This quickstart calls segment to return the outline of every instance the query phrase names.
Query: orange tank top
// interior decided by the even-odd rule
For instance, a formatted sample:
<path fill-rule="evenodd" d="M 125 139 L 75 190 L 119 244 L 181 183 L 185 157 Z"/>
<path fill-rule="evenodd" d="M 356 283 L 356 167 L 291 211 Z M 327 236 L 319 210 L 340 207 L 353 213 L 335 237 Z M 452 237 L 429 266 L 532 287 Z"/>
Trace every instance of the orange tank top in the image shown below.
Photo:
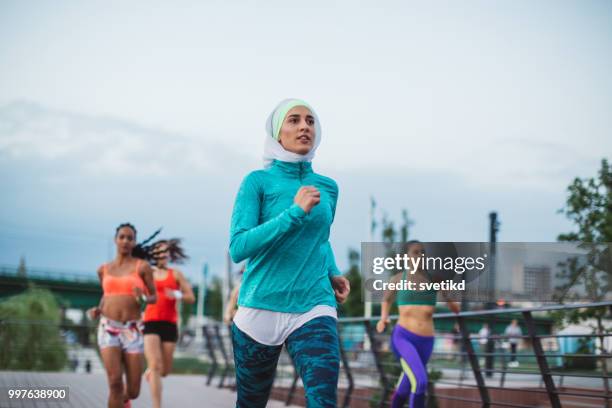
<path fill-rule="evenodd" d="M 168 269 L 166 278 L 159 280 L 155 279 L 155 284 L 157 295 L 157 303 L 147 305 L 144 316 L 144 321 L 164 321 L 173 323 L 177 323 L 177 316 L 176 299 L 168 297 L 166 294 L 166 289 L 175 290 L 179 290 L 179 284 L 172 269 Z"/>
<path fill-rule="evenodd" d="M 128 275 L 122 276 L 114 276 L 109 273 L 107 264 L 103 264 L 103 275 L 102 284 L 104 296 L 123 295 L 134 295 L 133 289 L 137 287 L 141 289 L 145 294 L 146 292 L 144 283 L 138 273 L 141 260 L 138 260 L 134 271 Z"/>

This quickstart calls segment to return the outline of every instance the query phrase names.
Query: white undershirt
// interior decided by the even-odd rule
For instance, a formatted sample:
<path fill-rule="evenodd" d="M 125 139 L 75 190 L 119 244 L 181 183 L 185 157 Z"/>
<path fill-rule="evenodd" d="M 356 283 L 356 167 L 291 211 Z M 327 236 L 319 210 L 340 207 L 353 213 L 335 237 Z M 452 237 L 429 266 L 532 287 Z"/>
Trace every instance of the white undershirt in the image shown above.
<path fill-rule="evenodd" d="M 322 316 L 330 316 L 337 319 L 337 313 L 336 308 L 326 305 L 319 305 L 304 313 L 286 313 L 240 306 L 237 311 L 233 321 L 239 329 L 259 343 L 271 346 L 282 345 L 290 334 L 309 321 Z"/>

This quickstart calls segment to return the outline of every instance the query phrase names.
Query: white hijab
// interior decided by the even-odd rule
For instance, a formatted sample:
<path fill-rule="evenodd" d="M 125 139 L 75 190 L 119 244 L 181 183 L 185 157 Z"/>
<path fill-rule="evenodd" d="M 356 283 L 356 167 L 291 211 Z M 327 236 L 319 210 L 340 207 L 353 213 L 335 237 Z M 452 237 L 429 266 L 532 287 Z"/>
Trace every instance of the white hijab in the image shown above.
<path fill-rule="evenodd" d="M 264 168 L 270 167 L 274 159 L 286 162 L 301 162 L 306 161 L 310 162 L 314 158 L 315 152 L 319 145 L 321 140 L 321 129 L 319 119 L 315 111 L 305 101 L 297 99 L 286 99 L 281 101 L 269 116 L 266 122 L 266 136 L 263 159 L 264 163 Z M 295 106 L 303 106 L 309 109 L 315 120 L 315 137 L 313 147 L 307 154 L 303 155 L 298 154 L 285 150 L 278 140 L 280 129 L 287 113 Z"/>

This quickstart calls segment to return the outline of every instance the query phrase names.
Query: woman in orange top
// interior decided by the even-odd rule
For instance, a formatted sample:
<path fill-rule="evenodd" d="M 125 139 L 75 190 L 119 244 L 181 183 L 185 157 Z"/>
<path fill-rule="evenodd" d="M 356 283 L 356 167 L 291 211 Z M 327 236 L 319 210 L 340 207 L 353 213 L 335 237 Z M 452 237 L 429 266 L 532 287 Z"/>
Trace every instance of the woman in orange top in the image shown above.
<path fill-rule="evenodd" d="M 138 397 L 140 391 L 141 377 L 143 366 L 143 343 L 141 315 L 141 303 L 155 303 L 157 299 L 152 269 L 144 258 L 148 257 L 147 248 L 136 244 L 136 228 L 128 222 L 117 227 L 115 238 L 117 254 L 114 260 L 99 267 L 98 274 L 103 290 L 103 295 L 99 307 L 93 308 L 89 311 L 92 318 L 100 317 L 98 332 L 98 345 L 107 375 L 109 387 L 109 395 L 108 404 L 109 408 L 131 407 L 130 400 Z M 123 376 L 125 371 L 126 383 L 124 387 Z"/>
<path fill-rule="evenodd" d="M 169 261 L 179 262 L 187 258 L 184 254 L 178 239 L 157 241 L 154 245 L 154 254 L 156 265 L 154 269 L 154 280 L 158 296 L 157 303 L 148 305 L 144 314 L 144 349 L 148 367 L 145 376 L 150 385 L 153 404 L 153 408 L 159 408 L 161 404 L 161 378 L 169 374 L 172 368 L 173 355 L 178 337 L 177 322 L 177 299 L 187 303 L 195 303 L 195 298 L 191 286 L 180 271 L 168 267 Z"/>

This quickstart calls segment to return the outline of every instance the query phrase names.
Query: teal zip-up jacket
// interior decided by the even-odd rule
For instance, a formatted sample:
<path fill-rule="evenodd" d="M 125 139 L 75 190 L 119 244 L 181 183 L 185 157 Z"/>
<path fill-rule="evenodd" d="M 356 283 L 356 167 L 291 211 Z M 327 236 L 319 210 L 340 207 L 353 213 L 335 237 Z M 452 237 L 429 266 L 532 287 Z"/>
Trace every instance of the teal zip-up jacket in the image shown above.
<path fill-rule="evenodd" d="M 238 262 L 248 259 L 239 293 L 238 305 L 281 312 L 303 313 L 318 305 L 337 306 L 330 278 L 341 274 L 337 267 L 329 241 L 330 228 L 334 218 L 338 194 L 337 184 L 330 178 L 314 173 L 310 162 L 291 163 L 274 160 L 270 168 L 251 172 L 245 177 L 238 192 L 232 215 L 230 246 L 230 254 L 233 261 Z M 301 186 L 314 186 L 320 191 L 321 201 L 308 214 L 292 200 Z"/>

